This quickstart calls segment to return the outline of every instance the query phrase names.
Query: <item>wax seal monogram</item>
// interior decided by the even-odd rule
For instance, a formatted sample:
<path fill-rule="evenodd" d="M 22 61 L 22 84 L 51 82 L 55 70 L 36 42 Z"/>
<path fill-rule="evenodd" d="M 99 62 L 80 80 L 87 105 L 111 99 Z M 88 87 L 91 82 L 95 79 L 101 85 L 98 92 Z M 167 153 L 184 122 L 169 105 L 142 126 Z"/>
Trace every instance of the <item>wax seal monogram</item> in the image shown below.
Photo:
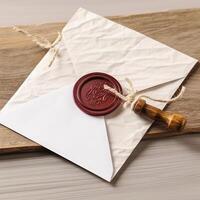
<path fill-rule="evenodd" d="M 111 112 L 117 108 L 120 104 L 121 103 L 120 99 L 107 90 L 103 89 L 105 84 L 116 89 L 117 91 L 122 92 L 122 89 L 118 81 L 109 75 L 104 73 L 99 72 L 95 72 L 86 75 L 80 78 L 76 83 L 74 87 L 73 92 L 75 102 L 79 108 L 87 114 L 99 116 L 100 115 L 105 115 Z"/>
<path fill-rule="evenodd" d="M 86 99 L 87 99 L 89 104 L 92 105 L 98 105 L 106 102 L 111 96 L 108 91 L 104 89 L 104 85 L 109 83 L 105 81 L 100 82 L 98 81 L 94 81 L 94 83 L 90 85 L 90 86 L 87 92 L 86 93 Z"/>

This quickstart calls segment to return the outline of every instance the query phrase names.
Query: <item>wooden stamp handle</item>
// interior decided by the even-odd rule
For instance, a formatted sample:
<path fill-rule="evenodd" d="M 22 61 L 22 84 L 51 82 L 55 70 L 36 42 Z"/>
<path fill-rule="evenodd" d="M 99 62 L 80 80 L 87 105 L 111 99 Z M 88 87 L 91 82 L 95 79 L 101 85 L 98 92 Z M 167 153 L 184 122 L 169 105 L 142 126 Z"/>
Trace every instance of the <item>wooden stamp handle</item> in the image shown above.
<path fill-rule="evenodd" d="M 178 130 L 182 130 L 184 127 L 186 123 L 186 117 L 180 114 L 163 111 L 157 108 L 146 103 L 146 101 L 142 99 L 138 99 L 135 104 L 133 109 L 136 113 L 145 115 L 146 116 L 151 119 L 160 121 L 161 122 L 165 124 L 170 129 Z"/>

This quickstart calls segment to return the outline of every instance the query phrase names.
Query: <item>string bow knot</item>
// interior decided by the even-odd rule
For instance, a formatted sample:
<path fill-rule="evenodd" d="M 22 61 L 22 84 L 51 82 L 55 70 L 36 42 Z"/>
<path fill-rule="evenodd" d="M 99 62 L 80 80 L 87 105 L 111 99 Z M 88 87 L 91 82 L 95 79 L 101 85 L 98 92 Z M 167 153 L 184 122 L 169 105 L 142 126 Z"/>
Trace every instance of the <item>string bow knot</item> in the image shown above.
<path fill-rule="evenodd" d="M 20 32 L 27 36 L 28 37 L 30 37 L 35 44 L 43 49 L 47 49 L 51 50 L 53 54 L 52 59 L 51 59 L 49 64 L 48 67 L 50 67 L 54 61 L 56 57 L 59 53 L 59 49 L 57 48 L 56 47 L 56 46 L 60 41 L 62 39 L 62 35 L 59 31 L 58 34 L 58 35 L 55 41 L 52 44 L 50 41 L 43 37 L 39 35 L 29 33 L 29 32 L 23 29 L 16 26 L 13 26 L 13 30 L 17 31 L 15 32 Z"/>
<path fill-rule="evenodd" d="M 123 106 L 124 107 L 128 107 L 126 106 L 130 105 L 132 111 L 134 106 L 134 105 L 137 100 L 147 98 L 145 99 L 150 99 L 150 100 L 158 102 L 166 103 L 168 104 L 173 102 L 176 101 L 182 97 L 184 93 L 186 88 L 183 85 L 179 93 L 174 97 L 170 99 L 160 99 L 149 96 L 143 94 L 139 94 L 139 93 L 133 86 L 133 84 L 131 80 L 127 78 L 125 79 L 126 83 L 127 81 L 128 87 L 126 87 L 127 94 L 125 95 L 124 95 L 120 93 L 115 89 L 105 84 L 103 88 L 109 91 L 118 97 L 122 100 L 124 101 Z"/>

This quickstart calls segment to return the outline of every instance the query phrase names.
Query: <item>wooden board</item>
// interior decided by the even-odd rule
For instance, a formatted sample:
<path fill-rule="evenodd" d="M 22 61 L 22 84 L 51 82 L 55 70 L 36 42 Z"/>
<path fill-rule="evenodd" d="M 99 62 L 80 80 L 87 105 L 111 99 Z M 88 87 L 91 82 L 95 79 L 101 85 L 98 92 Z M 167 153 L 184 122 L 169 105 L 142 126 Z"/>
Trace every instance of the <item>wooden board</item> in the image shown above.
<path fill-rule="evenodd" d="M 200 58 L 200 9 L 190 9 L 192 10 L 187 10 L 168 12 L 155 13 L 139 15 L 108 17 L 112 20 L 119 23 L 141 32 L 157 40 L 166 44 L 191 56 L 198 59 Z M 2 107 L 14 93 L 35 66 L 41 59 L 45 55 L 46 51 L 41 49 L 34 44 L 30 39 L 19 33 L 14 32 L 10 26 L 5 28 L 0 28 L 0 107 Z M 151 138 L 190 133 L 195 133 L 200 132 L 200 91 L 199 87 L 200 79 L 200 74 L 199 63 L 197 65 L 189 77 L 185 82 L 187 89 L 183 99 L 168 106 L 166 110 L 177 111 L 184 114 L 188 117 L 187 126 L 183 132 L 169 132 L 166 130 L 161 128 L 155 124 L 152 127 L 145 136 L 144 138 Z M 34 151 L 43 149 L 41 146 L 2 126 L 0 126 L 0 153 L 16 152 L 23 151 Z M 51 23 L 53 24 L 48 24 L 25 26 L 23 28 L 33 33 L 39 34 L 47 38 L 52 41 L 56 38 L 57 32 L 63 28 L 64 23 Z"/>

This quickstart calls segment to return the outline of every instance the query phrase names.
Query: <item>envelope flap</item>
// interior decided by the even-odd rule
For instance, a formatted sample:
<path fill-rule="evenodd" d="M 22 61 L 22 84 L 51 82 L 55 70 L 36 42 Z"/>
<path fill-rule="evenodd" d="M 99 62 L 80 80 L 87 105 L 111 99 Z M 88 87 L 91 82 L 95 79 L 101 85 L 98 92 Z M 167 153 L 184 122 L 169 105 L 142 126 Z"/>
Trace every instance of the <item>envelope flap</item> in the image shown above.
<path fill-rule="evenodd" d="M 25 103 L 17 105 L 15 107 L 5 107 L 0 113 L 0 123 L 36 142 L 56 153 L 101 177 L 108 181 L 110 181 L 113 174 L 113 166 L 104 118 L 98 117 L 92 117 L 84 113 L 78 109 L 73 100 L 72 87 L 66 86 L 57 90 L 41 96 Z"/>
<path fill-rule="evenodd" d="M 133 80 L 134 86 L 137 90 L 141 90 L 145 89 L 185 77 L 197 61 L 197 60 L 148 37 L 138 32 L 111 21 L 88 11 L 80 8 L 71 19 L 63 30 L 63 37 L 70 56 L 75 68 L 77 74 L 82 75 L 89 72 L 102 71 L 110 74 L 122 81 L 126 76 Z"/>

